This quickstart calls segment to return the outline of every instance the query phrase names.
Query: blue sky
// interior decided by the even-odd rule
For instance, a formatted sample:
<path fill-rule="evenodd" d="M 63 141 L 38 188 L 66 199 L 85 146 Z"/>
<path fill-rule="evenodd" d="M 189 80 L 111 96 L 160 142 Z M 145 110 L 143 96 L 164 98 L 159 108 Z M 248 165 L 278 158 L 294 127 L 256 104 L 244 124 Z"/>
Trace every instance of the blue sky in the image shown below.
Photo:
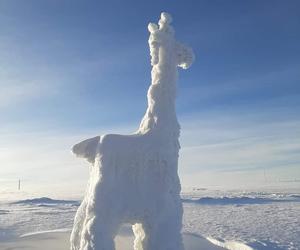
<path fill-rule="evenodd" d="M 177 111 L 182 127 L 180 171 L 183 186 L 203 186 L 229 184 L 238 179 L 241 186 L 245 183 L 279 184 L 300 179 L 300 32 L 299 1 L 158 1 L 31 1 L 2 0 L 0 4 L 0 124 L 0 189 L 20 178 L 25 179 L 33 188 L 46 183 L 59 187 L 68 178 L 74 181 L 66 189 L 76 185 L 82 187 L 86 181 L 87 169 L 82 167 L 85 163 L 68 154 L 71 145 L 86 137 L 109 132 L 130 133 L 136 129 L 146 108 L 146 92 L 150 82 L 150 56 L 147 42 L 148 38 L 147 24 L 151 21 L 157 21 L 162 10 L 172 13 L 178 39 L 190 45 L 195 50 L 196 62 L 188 71 L 180 71 Z M 262 173 L 267 170 L 267 179 Z"/>

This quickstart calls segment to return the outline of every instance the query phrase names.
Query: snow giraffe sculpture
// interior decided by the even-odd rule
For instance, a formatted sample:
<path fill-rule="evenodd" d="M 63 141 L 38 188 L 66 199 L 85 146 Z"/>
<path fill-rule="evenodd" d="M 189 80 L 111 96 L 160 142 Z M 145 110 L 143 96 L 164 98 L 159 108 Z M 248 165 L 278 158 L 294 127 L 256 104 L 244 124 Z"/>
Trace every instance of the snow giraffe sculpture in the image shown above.
<path fill-rule="evenodd" d="M 174 37 L 174 30 L 170 24 L 172 20 L 170 14 L 162 13 L 158 25 L 151 23 L 147 26 L 150 33 L 149 43 L 150 49 L 152 70 L 151 74 L 152 82 L 148 91 L 148 108 L 137 132 L 130 135 L 109 134 L 88 139 L 74 146 L 72 150 L 76 156 L 86 158 L 92 165 L 90 171 L 90 178 L 84 199 L 76 214 L 71 239 L 71 250 L 115 250 L 114 239 L 121 224 L 131 223 L 135 237 L 134 250 L 183 250 L 183 246 L 181 234 L 182 220 L 182 206 L 180 198 L 180 183 L 178 175 L 178 155 L 180 147 L 179 142 L 180 127 L 176 116 L 175 105 L 177 74 L 177 66 L 186 69 L 192 64 L 194 57 L 192 50 L 176 41 Z"/>

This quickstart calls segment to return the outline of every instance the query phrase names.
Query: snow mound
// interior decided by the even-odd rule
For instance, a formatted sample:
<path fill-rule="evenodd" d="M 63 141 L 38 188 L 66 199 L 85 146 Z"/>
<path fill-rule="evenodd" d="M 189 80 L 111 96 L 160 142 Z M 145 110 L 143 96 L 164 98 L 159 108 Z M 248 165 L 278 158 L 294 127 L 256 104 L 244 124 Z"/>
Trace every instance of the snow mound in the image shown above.
<path fill-rule="evenodd" d="M 232 241 L 228 241 L 218 240 L 213 238 L 207 237 L 207 241 L 208 240 L 215 245 L 225 248 L 229 250 L 255 250 L 251 247 L 246 245 L 246 244 L 238 242 Z"/>
<path fill-rule="evenodd" d="M 267 241 L 258 241 L 253 239 L 252 242 L 245 243 L 234 241 L 235 240 L 229 241 L 207 237 L 206 239 L 215 245 L 229 250 L 282 250 L 286 249 L 279 246 L 275 243 Z M 293 248 L 287 248 L 290 249 L 295 249 Z"/>
<path fill-rule="evenodd" d="M 37 198 L 22 200 L 14 202 L 11 204 L 29 205 L 80 205 L 80 203 L 79 201 L 71 200 L 57 200 L 46 197 L 40 197 L 42 198 Z"/>
<path fill-rule="evenodd" d="M 42 234 L 49 233 L 67 232 L 70 232 L 71 230 L 71 228 L 63 228 L 59 229 L 47 230 L 42 231 L 38 231 L 24 234 L 21 235 L 20 238 L 31 236 Z"/>

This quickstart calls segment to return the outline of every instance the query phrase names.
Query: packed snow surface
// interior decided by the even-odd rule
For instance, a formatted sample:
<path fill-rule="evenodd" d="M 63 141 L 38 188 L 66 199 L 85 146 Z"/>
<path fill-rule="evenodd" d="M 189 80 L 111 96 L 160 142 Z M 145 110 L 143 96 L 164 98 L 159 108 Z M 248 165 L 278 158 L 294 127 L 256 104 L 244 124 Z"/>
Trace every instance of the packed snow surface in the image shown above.
<path fill-rule="evenodd" d="M 275 250 L 300 250 L 300 190 L 255 192 L 251 191 L 233 191 L 201 190 L 182 194 L 184 212 L 183 217 L 183 232 L 199 235 L 209 239 L 214 244 L 230 249 L 236 250 L 240 249 Z M 1 248 L 1 242 L 26 234 L 60 229 L 60 231 L 71 230 L 75 214 L 78 207 L 79 201 L 73 202 L 62 201 L 54 204 L 50 202 L 49 206 L 40 206 L 41 203 L 4 202 L 0 203 L 0 225 L 0 250 Z M 214 200 L 221 200 L 225 197 L 232 198 L 237 200 L 242 197 L 248 197 L 259 201 L 245 204 L 230 202 L 222 204 L 210 203 L 201 204 L 196 201 L 209 197 Z M 265 199 L 269 201 L 262 204 L 261 199 Z"/>
<path fill-rule="evenodd" d="M 74 225 L 71 236 L 71 250 L 115 250 L 114 239 L 120 226 L 124 223 L 131 224 L 135 236 L 134 245 L 134 250 L 183 250 L 183 244 L 181 235 L 183 210 L 180 195 L 180 183 L 178 175 L 179 138 L 180 128 L 176 115 L 175 106 L 177 76 L 178 67 L 186 69 L 193 63 L 194 57 L 192 50 L 175 40 L 175 32 L 171 25 L 172 19 L 170 15 L 162 12 L 158 25 L 150 22 L 148 29 L 150 33 L 149 42 L 152 69 L 151 74 L 152 81 L 147 94 L 148 107 L 137 131 L 130 135 L 109 134 L 88 139 L 75 145 L 72 150 L 74 154 L 85 159 L 92 164 L 90 174 L 90 178 L 84 199 L 75 216 Z"/>

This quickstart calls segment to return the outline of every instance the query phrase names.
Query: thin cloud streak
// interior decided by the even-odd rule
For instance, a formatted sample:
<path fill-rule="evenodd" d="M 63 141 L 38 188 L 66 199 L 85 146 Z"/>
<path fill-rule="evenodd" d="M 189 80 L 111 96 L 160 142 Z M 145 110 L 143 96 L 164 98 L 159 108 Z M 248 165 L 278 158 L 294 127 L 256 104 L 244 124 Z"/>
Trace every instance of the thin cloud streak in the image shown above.
<path fill-rule="evenodd" d="M 180 104 L 185 106 L 187 100 L 192 103 L 203 103 L 203 106 L 208 101 L 215 105 L 221 102 L 225 98 L 237 96 L 245 102 L 246 100 L 245 96 L 252 96 L 251 103 L 257 98 L 258 98 L 257 93 L 266 97 L 261 97 L 259 103 L 265 102 L 269 99 L 275 99 L 284 96 L 294 96 L 298 99 L 299 95 L 298 88 L 300 76 L 300 65 L 294 65 L 279 71 L 267 72 L 262 74 L 244 77 L 237 79 L 232 79 L 221 82 L 206 82 L 210 80 L 202 79 L 202 82 L 195 86 L 186 86 L 182 89 L 183 93 L 183 96 L 180 100 Z M 268 96 L 271 92 L 273 96 Z M 182 98 L 188 96 L 189 98 Z"/>
<path fill-rule="evenodd" d="M 262 171 L 266 170 L 273 173 L 284 172 L 287 179 L 300 178 L 300 172 L 295 170 L 300 168 L 300 119 L 283 121 L 275 117 L 273 121 L 257 121 L 257 116 L 254 120 L 255 115 L 249 117 L 248 114 L 241 114 L 215 113 L 214 116 L 202 114 L 202 119 L 199 119 L 200 115 L 191 116 L 182 122 L 182 134 L 181 141 L 182 149 L 180 157 L 180 165 L 179 170 L 183 179 L 184 184 L 192 183 L 197 184 L 197 175 L 199 186 L 203 181 L 207 184 L 216 184 L 222 181 L 222 177 L 226 173 L 227 185 L 235 181 L 236 177 L 242 175 L 244 179 L 238 182 L 246 182 L 247 174 L 252 177 L 252 184 L 258 182 L 262 183 L 261 175 Z M 275 181 L 278 176 L 274 175 L 271 181 Z M 216 179 L 212 178 L 214 172 Z M 204 176 L 210 176 L 207 180 Z"/>
<path fill-rule="evenodd" d="M 193 185 L 197 186 L 208 185 L 228 185 L 240 178 L 239 182 L 247 181 L 250 175 L 254 184 L 261 183 L 265 181 L 262 177 L 262 172 L 266 169 L 271 180 L 277 180 L 281 170 L 285 172 L 285 181 L 294 178 L 300 178 L 295 172 L 300 161 L 299 153 L 300 147 L 300 120 L 264 122 L 260 123 L 239 115 L 232 115 L 229 119 L 226 115 L 202 116 L 199 120 L 199 114 L 193 116 L 187 117 L 181 119 L 182 128 L 180 160 L 179 169 L 183 187 Z M 88 170 L 88 164 L 84 161 L 76 158 L 69 152 L 72 145 L 82 140 L 99 134 L 110 133 L 119 133 L 128 134 L 135 130 L 137 124 L 129 124 L 118 127 L 105 127 L 97 129 L 62 131 L 19 132 L 13 131 L 1 135 L 2 140 L 0 146 L 0 176 L 4 179 L 24 178 L 33 189 L 42 186 L 54 186 L 58 188 L 64 186 L 71 176 L 73 180 L 72 185 L 78 189 L 84 191 Z M 226 182 L 222 180 L 226 175 Z"/>

